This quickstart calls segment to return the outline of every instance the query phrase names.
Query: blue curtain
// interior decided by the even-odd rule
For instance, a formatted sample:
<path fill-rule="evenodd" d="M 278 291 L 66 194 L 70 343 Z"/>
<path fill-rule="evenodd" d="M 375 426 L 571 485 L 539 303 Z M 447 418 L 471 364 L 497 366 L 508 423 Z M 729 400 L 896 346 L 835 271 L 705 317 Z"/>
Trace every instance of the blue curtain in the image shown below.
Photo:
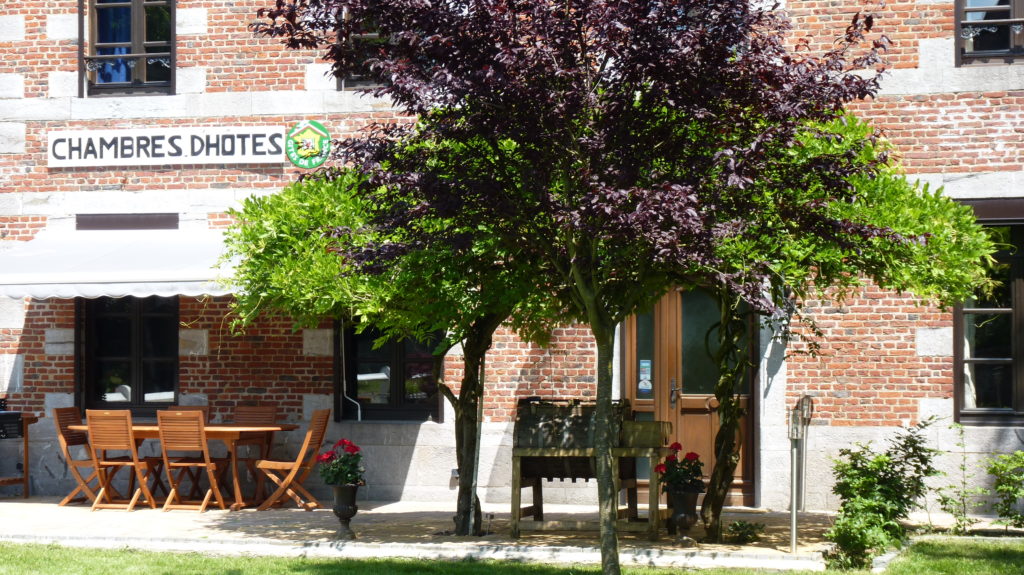
<path fill-rule="evenodd" d="M 97 55 L 114 55 L 130 53 L 131 33 L 131 7 L 112 7 L 110 8 L 101 8 L 97 10 L 97 21 L 96 40 L 98 44 L 115 43 L 128 43 L 129 46 L 98 47 Z M 118 59 L 104 60 L 97 72 L 97 83 L 131 82 L 131 70 L 128 65 L 128 59 Z"/>

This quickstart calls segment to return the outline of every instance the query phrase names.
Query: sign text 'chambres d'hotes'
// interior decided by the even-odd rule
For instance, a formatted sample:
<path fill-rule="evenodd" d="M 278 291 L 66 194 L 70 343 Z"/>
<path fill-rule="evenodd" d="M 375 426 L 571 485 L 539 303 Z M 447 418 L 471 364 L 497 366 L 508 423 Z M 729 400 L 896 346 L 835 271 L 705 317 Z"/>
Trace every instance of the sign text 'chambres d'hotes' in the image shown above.
<path fill-rule="evenodd" d="M 285 163 L 285 128 L 281 126 L 215 126 L 208 127 L 165 128 L 161 127 L 138 129 L 57 131 L 48 133 L 48 167 L 119 166 L 186 164 L 214 164 Z"/>

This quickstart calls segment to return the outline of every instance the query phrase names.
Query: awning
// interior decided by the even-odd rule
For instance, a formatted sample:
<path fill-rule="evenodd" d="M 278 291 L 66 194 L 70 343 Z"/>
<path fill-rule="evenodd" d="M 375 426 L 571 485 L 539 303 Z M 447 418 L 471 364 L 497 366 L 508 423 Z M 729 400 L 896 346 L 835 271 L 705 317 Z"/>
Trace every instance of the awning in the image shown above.
<path fill-rule="evenodd" d="M 10 297 L 52 298 L 146 296 L 174 296 L 225 295 L 231 291 L 217 282 L 218 278 L 230 276 L 230 266 L 218 267 L 223 248 L 223 236 L 221 232 L 205 230 L 140 230 L 66 231 L 45 230 L 28 242 L 9 242 L 17 245 L 0 252 L 0 295 Z"/>

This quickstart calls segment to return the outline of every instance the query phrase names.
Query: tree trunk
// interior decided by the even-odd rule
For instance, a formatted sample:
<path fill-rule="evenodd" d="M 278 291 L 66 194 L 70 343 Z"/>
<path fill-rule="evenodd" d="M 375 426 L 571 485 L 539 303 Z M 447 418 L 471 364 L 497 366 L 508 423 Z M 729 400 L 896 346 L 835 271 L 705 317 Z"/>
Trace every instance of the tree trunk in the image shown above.
<path fill-rule="evenodd" d="M 475 479 L 477 472 L 477 457 L 480 421 L 478 417 L 480 403 L 483 396 L 482 368 L 484 363 L 484 358 L 492 342 L 493 329 L 479 328 L 473 326 L 463 345 L 464 372 L 458 399 L 454 402 L 457 463 L 459 476 L 458 482 L 457 509 L 455 520 L 455 534 L 460 535 L 483 535 L 482 513 L 475 488 Z"/>
<path fill-rule="evenodd" d="M 457 509 L 455 517 L 455 535 L 482 535 L 482 513 L 479 506 L 479 500 L 475 492 L 474 477 L 476 473 L 476 452 L 479 447 L 477 440 L 477 429 L 480 424 L 475 406 L 476 402 L 462 402 L 464 390 L 460 394 L 460 408 L 456 410 L 456 442 L 458 477 Z"/>
<path fill-rule="evenodd" d="M 715 465 L 710 476 L 708 489 L 702 506 L 701 513 L 709 541 L 719 543 L 723 541 L 721 514 L 730 489 L 739 459 L 739 445 L 737 438 L 739 431 L 740 412 L 739 403 L 731 392 L 724 394 L 719 393 L 716 385 L 716 397 L 720 403 L 718 409 L 720 426 L 715 439 Z"/>
<path fill-rule="evenodd" d="M 614 325 L 597 325 L 592 321 L 591 328 L 597 347 L 597 384 L 596 397 L 594 445 L 596 456 L 596 467 L 600 528 L 600 543 L 603 575 L 619 575 L 621 571 L 620 566 L 616 524 L 617 518 L 617 494 L 614 487 L 613 464 L 611 449 L 616 439 L 613 435 L 614 428 L 611 424 L 613 413 L 612 408 Z"/>
<path fill-rule="evenodd" d="M 720 377 L 715 387 L 715 395 L 718 402 L 719 429 L 715 439 L 715 463 L 701 510 L 701 516 L 710 542 L 723 542 L 721 518 L 722 509 L 729 492 L 740 455 L 740 423 L 743 413 L 736 390 L 742 382 L 749 364 L 746 354 L 746 345 L 749 345 L 748 324 L 740 312 L 741 300 L 724 291 L 717 294 L 722 318 L 718 326 L 718 348 L 712 355 L 720 370 Z"/>

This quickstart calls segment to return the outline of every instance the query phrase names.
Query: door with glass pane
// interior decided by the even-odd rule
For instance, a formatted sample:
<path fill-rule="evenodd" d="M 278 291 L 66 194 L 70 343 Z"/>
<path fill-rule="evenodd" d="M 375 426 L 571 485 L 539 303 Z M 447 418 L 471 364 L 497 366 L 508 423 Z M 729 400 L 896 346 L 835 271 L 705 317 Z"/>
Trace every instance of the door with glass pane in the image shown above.
<path fill-rule="evenodd" d="M 637 419 L 667 421 L 672 424 L 674 439 L 682 444 L 685 451 L 696 451 L 705 463 L 705 472 L 708 476 L 714 464 L 713 442 L 718 430 L 717 402 L 714 397 L 714 387 L 718 377 L 718 370 L 707 351 L 705 340 L 716 341 L 713 328 L 719 319 L 717 303 L 704 292 L 684 292 L 672 291 L 659 301 L 651 311 L 636 315 L 624 324 L 623 372 L 625 384 L 624 396 L 633 404 Z M 741 461 L 738 465 L 728 505 L 753 505 L 752 419 L 748 414 L 741 427 Z M 750 374 L 740 391 L 742 404 L 750 413 Z M 641 477 L 649 477 L 649 469 L 640 469 Z"/>

